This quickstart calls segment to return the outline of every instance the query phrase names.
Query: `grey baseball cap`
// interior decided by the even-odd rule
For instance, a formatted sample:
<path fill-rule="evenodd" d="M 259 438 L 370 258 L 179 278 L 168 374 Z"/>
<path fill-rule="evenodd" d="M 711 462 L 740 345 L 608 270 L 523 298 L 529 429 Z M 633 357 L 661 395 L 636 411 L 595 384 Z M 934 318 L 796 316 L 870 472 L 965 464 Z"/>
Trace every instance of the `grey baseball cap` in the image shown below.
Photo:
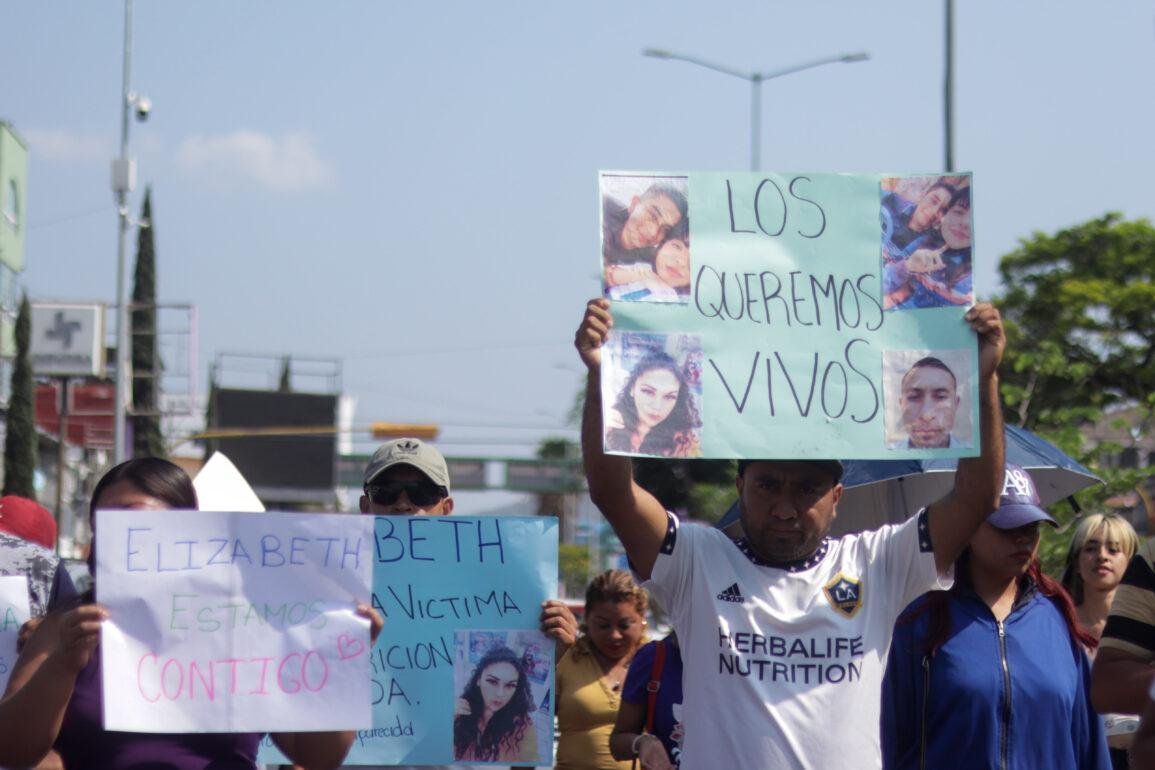
<path fill-rule="evenodd" d="M 428 477 L 433 483 L 444 487 L 448 491 L 450 487 L 449 473 L 445 459 L 438 450 L 416 438 L 399 438 L 381 445 L 374 454 L 366 467 L 363 485 L 368 486 L 377 477 L 388 469 L 397 465 L 408 465 L 414 467 Z"/>

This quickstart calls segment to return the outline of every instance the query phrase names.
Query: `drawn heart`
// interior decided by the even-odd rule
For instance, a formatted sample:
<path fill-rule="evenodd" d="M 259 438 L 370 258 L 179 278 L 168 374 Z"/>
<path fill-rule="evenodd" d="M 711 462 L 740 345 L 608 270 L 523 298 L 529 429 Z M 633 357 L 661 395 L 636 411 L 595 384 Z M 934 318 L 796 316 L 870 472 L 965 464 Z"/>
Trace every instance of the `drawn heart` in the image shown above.
<path fill-rule="evenodd" d="M 365 653 L 366 649 L 365 645 L 361 640 L 353 638 L 347 634 L 340 634 L 337 640 L 337 647 L 340 660 L 345 660 L 357 657 Z"/>

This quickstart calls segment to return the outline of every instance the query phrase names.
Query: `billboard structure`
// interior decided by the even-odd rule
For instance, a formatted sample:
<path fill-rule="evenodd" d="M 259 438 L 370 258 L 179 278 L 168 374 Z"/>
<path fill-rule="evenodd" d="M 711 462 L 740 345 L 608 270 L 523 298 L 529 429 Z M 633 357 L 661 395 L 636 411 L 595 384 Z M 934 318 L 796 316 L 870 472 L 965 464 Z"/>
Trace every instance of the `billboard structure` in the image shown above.
<path fill-rule="evenodd" d="M 221 451 L 234 463 L 267 507 L 286 507 L 306 504 L 332 506 L 335 501 L 335 470 L 339 395 L 229 388 L 213 386 L 209 398 L 207 433 L 215 436 L 207 441 L 206 458 L 214 451 Z M 334 426 L 326 432 L 302 433 L 305 428 L 314 428 Z"/>

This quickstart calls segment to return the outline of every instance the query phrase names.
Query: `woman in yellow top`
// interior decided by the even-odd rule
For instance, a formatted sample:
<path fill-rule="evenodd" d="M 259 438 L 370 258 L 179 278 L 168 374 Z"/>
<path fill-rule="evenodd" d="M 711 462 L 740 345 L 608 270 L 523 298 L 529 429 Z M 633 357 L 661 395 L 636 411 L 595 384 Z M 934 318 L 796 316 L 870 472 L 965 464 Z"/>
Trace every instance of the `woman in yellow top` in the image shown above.
<path fill-rule="evenodd" d="M 538 758 L 536 734 L 532 719 L 535 706 L 527 677 L 525 661 L 506 646 L 498 646 L 489 650 L 478 664 L 456 705 L 454 727 L 455 759 L 472 762 L 535 762 Z"/>
<path fill-rule="evenodd" d="M 636 584 L 627 571 L 611 570 L 596 576 L 587 588 L 582 635 L 558 662 L 556 669 L 556 707 L 559 735 L 556 770 L 629 770 L 631 763 L 614 761 L 609 749 L 609 739 L 621 700 L 621 689 L 631 660 L 645 639 L 645 616 L 648 605 L 648 594 Z"/>

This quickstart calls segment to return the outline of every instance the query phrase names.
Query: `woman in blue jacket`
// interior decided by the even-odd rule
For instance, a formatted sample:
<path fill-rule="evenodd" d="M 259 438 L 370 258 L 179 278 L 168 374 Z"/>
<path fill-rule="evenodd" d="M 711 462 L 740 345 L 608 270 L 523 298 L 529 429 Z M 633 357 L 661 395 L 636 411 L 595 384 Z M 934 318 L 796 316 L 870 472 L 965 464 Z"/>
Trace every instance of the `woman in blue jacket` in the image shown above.
<path fill-rule="evenodd" d="M 1078 627 L 1072 602 L 1060 586 L 1041 572 L 1037 558 L 1040 522 L 1056 523 L 1040 506 L 1031 477 L 1018 466 L 1008 465 L 1000 507 L 986 519 L 955 566 L 955 585 L 948 591 L 929 592 L 914 602 L 898 620 L 883 687 L 882 745 L 885 768 L 998 768 L 1006 770 L 1107 770 L 1111 767 L 1100 717 L 1094 712 L 1089 700 L 1089 665 L 1083 646 L 1093 647 L 1096 641 Z"/>

